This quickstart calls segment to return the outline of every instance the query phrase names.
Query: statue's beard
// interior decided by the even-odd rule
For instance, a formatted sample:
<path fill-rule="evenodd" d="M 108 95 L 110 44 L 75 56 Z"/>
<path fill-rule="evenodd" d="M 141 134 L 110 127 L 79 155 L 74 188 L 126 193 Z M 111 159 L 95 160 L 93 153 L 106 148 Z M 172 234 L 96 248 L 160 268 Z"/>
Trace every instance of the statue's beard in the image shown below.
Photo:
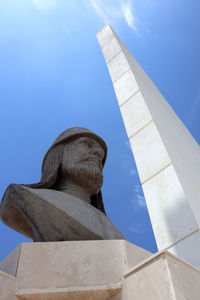
<path fill-rule="evenodd" d="M 67 178 L 68 179 L 86 190 L 91 196 L 97 194 L 100 190 L 102 186 L 103 182 L 103 177 L 101 169 L 93 164 L 89 162 L 83 162 L 85 163 L 80 163 L 76 165 L 71 165 L 63 166 L 62 169 L 62 173 L 64 173 Z"/>

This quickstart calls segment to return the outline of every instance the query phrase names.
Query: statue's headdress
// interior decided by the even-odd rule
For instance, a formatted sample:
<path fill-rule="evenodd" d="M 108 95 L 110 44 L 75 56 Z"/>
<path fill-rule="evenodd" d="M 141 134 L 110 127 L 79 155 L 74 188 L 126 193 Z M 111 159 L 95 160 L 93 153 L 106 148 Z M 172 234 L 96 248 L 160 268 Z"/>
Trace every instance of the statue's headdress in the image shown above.
<path fill-rule="evenodd" d="M 57 178 L 58 174 L 59 167 L 62 159 L 64 145 L 67 143 L 72 141 L 80 137 L 89 137 L 98 141 L 104 150 L 105 155 L 102 162 L 104 166 L 106 160 L 107 152 L 107 147 L 104 141 L 98 136 L 91 131 L 87 129 L 80 127 L 76 127 L 66 130 L 60 134 L 49 149 L 45 155 L 42 165 L 42 173 L 40 182 L 26 185 L 31 188 L 53 188 Z M 101 191 L 98 194 L 91 197 L 91 204 L 105 214 L 104 204 L 103 203 Z"/>

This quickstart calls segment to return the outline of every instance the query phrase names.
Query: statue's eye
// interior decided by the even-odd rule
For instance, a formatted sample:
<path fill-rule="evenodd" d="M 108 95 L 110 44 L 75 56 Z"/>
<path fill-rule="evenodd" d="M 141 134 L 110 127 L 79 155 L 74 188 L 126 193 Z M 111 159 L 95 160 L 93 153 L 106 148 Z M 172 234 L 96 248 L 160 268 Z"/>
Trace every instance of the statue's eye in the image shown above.
<path fill-rule="evenodd" d="M 90 148 L 94 146 L 94 144 L 93 140 L 91 140 L 88 138 L 83 138 L 79 139 L 77 144 L 80 145 L 84 145 L 86 147 Z"/>
<path fill-rule="evenodd" d="M 88 141 L 84 139 L 80 139 L 78 143 L 80 145 L 88 144 Z"/>

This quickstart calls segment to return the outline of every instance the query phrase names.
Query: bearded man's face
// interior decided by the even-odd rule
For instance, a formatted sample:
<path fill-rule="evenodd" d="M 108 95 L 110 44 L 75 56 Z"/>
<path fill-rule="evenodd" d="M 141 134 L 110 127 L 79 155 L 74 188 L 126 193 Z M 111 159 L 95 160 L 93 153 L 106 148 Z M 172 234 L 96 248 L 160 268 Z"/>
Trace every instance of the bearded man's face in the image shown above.
<path fill-rule="evenodd" d="M 63 151 L 63 155 L 60 167 L 60 176 L 64 176 L 68 178 L 76 184 L 82 187 L 86 190 L 92 195 L 97 194 L 100 190 L 102 186 L 103 182 L 103 177 L 102 172 L 103 166 L 102 161 L 104 157 L 105 153 L 101 145 L 95 140 L 91 138 L 87 137 L 80 137 L 70 142 L 65 145 Z"/>

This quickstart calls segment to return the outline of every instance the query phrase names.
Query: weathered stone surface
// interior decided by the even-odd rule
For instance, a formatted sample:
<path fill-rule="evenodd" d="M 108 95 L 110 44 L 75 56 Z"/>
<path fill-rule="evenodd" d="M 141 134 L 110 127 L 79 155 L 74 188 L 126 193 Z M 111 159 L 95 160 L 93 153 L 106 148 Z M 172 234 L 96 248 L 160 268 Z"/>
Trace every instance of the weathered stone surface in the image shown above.
<path fill-rule="evenodd" d="M 18 299 L 15 295 L 16 282 L 16 278 L 12 276 L 11 276 L 6 273 L 0 271 L 0 299 L 3 300 L 16 300 Z"/>
<path fill-rule="evenodd" d="M 90 300 L 88 299 L 103 300 L 110 299 L 111 296 L 117 294 L 121 289 L 121 285 L 119 282 L 118 284 L 114 284 L 102 286 L 90 286 L 84 287 L 62 288 L 58 288 L 44 289 L 36 290 L 38 289 L 28 290 L 19 290 L 15 293 L 20 299 L 29 300 L 84 300 Z"/>
<path fill-rule="evenodd" d="M 166 251 L 167 252 L 162 252 L 156 255 L 154 255 L 126 274 L 125 275 L 124 282 L 122 288 L 122 299 L 131 300 L 135 299 L 146 300 L 192 300 L 199 300 L 200 271 L 180 260 Z M 115 296 L 113 296 L 113 300 L 115 300 Z"/>
<path fill-rule="evenodd" d="M 13 184 L 9 185 L 3 197 L 0 209 L 0 216 L 3 222 L 15 230 L 23 234 L 37 242 L 56 241 L 87 240 L 112 239 L 125 239 L 121 232 L 116 228 L 106 216 L 101 191 L 103 180 L 102 170 L 105 163 L 107 152 L 107 147 L 104 141 L 98 136 L 89 130 L 84 128 L 75 127 L 67 130 L 61 133 L 47 152 L 43 160 L 42 169 L 42 175 L 39 183 L 27 185 L 19 185 Z"/>
<path fill-rule="evenodd" d="M 167 250 L 176 256 L 177 256 L 181 259 L 189 264 L 194 266 L 200 269 L 200 258 L 199 251 L 196 249 L 200 249 L 200 232 L 199 230 L 194 233 L 190 235 L 185 239 L 182 240 Z"/>
<path fill-rule="evenodd" d="M 161 252 L 154 255 L 142 249 L 123 240 L 105 240 L 101 241 L 83 241 L 40 243 L 25 243 L 21 245 L 21 250 L 19 255 L 16 278 L 0 271 L 0 299 L 11 300 L 19 299 L 30 300 L 51 300 L 55 299 L 78 300 L 103 300 L 107 299 L 112 300 L 131 300 L 135 299 L 144 300 L 199 300 L 200 271 L 166 251 Z M 9 258 L 13 261 L 12 254 Z"/>
<path fill-rule="evenodd" d="M 63 192 L 50 189 L 33 189 L 20 185 L 15 185 L 13 184 L 8 187 L 3 199 L 1 209 L 1 218 L 7 225 L 30 238 L 34 238 L 38 241 L 61 241 L 84 240 L 115 239 L 124 239 L 124 237 L 121 233 L 101 211 L 92 206 L 88 203 L 72 195 L 67 194 Z"/>
<path fill-rule="evenodd" d="M 166 253 L 165 259 L 166 257 L 167 266 L 170 273 L 170 277 L 171 283 L 173 287 L 176 300 L 198 300 L 200 297 L 200 271 L 187 264 L 180 260 L 176 259 L 176 257 L 171 256 L 167 254 Z"/>
<path fill-rule="evenodd" d="M 13 276 L 16 276 L 17 269 L 18 265 L 19 257 L 20 257 L 21 245 L 20 245 L 14 249 L 1 263 L 0 261 L 0 271 L 2 271 Z"/>
<path fill-rule="evenodd" d="M 122 295 L 122 291 L 120 291 L 120 292 L 110 297 L 109 300 L 123 300 L 122 296 L 123 297 Z M 125 300 L 126 300 L 126 299 L 125 298 Z"/>
<path fill-rule="evenodd" d="M 21 299 L 42 299 L 46 300 L 55 299 L 108 299 L 115 294 L 120 292 L 123 276 L 127 271 L 151 255 L 152 254 L 124 240 L 105 240 L 101 241 L 83 241 L 61 242 L 37 243 L 25 243 L 20 245 L 21 251 L 14 250 L 6 259 L 8 266 L 13 262 L 13 256 L 15 256 L 18 263 L 16 270 L 16 295 Z M 9 279 L 13 277 L 5 273 Z M 0 300 L 1 298 L 1 290 L 0 292 Z"/>
<path fill-rule="evenodd" d="M 167 267 L 166 262 L 163 256 L 159 256 L 153 260 L 151 260 L 146 264 L 143 265 L 139 268 L 134 271 L 129 275 L 127 275 L 124 281 L 124 293 L 123 297 L 128 300 L 137 299 L 139 294 L 140 296 L 139 300 L 175 300 L 171 293 L 170 284 Z"/>
<path fill-rule="evenodd" d="M 53 291 L 58 293 L 67 292 L 75 292 L 76 288 L 89 292 L 94 286 L 101 291 L 111 289 L 113 294 L 115 289 L 119 290 L 119 286 L 124 275 L 124 273 L 151 255 L 151 253 L 132 244 L 124 240 L 102 240 L 100 241 L 84 241 L 60 242 L 38 243 L 24 243 L 20 245 L 21 250 L 18 254 L 17 259 L 18 263 L 16 271 L 17 285 L 17 290 L 24 295 L 30 295 L 34 289 L 34 293 L 43 294 L 48 293 L 48 290 L 54 287 L 60 290 Z M 6 259 L 8 264 L 10 257 L 10 263 L 14 262 L 12 252 Z M 45 289 L 45 293 L 41 292 Z"/>
<path fill-rule="evenodd" d="M 115 283 L 120 283 L 124 273 L 128 270 L 128 266 L 133 266 L 152 254 L 144 250 L 123 240 L 104 240 L 102 241 L 83 241 L 40 243 L 24 243 L 21 247 L 21 251 L 17 273 L 17 277 L 19 278 L 18 285 L 18 289 L 41 288 L 48 288 L 54 286 L 62 288 L 63 287 L 99 286 Z M 124 244 L 128 244 L 132 249 L 132 253 L 127 259 L 127 252 Z"/>

